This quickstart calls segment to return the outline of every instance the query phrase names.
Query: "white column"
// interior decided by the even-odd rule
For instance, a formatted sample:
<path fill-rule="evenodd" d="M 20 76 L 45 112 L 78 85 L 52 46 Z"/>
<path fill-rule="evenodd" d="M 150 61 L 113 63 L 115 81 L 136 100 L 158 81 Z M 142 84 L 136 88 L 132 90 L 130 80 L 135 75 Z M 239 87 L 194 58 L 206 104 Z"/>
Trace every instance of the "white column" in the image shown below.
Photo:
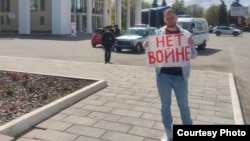
<path fill-rule="evenodd" d="M 18 18 L 19 34 L 30 34 L 30 0 L 18 0 L 18 17 L 16 14 L 15 18 Z"/>
<path fill-rule="evenodd" d="M 135 9 L 135 24 L 141 24 L 141 0 L 136 0 Z"/>
<path fill-rule="evenodd" d="M 128 29 L 130 26 L 130 0 L 127 0 L 127 9 L 126 18 L 127 16 L 126 21 L 126 28 Z"/>
<path fill-rule="evenodd" d="M 115 8 L 116 12 L 116 23 L 120 29 L 121 27 L 121 0 L 116 0 L 116 10 Z"/>
<path fill-rule="evenodd" d="M 82 18 L 82 14 L 79 14 L 79 28 L 80 30 L 78 31 L 82 32 L 83 30 L 82 24 L 83 26 Z"/>
<path fill-rule="evenodd" d="M 107 26 L 108 25 L 108 21 L 109 17 L 108 18 L 108 13 L 107 0 L 103 0 L 103 26 Z"/>
<path fill-rule="evenodd" d="M 87 22 L 87 26 L 86 31 L 88 33 L 92 33 L 92 0 L 87 0 L 87 20 L 86 18 Z"/>
<path fill-rule="evenodd" d="M 70 34 L 71 32 L 71 1 L 67 0 L 52 0 L 52 34 Z"/>

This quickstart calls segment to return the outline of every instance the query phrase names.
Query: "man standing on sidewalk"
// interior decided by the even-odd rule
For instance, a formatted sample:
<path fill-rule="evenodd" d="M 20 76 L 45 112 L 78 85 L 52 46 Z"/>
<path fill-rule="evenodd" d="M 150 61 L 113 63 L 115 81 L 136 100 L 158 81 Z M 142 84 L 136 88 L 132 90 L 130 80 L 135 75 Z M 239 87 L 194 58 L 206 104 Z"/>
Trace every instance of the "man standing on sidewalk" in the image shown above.
<path fill-rule="evenodd" d="M 110 27 L 109 26 L 105 26 L 107 27 L 104 27 L 104 32 L 102 36 L 102 44 L 105 52 L 104 54 L 105 64 L 109 63 L 112 64 L 110 61 L 111 57 L 111 50 L 115 40 L 114 34 L 110 31 Z"/>
<path fill-rule="evenodd" d="M 166 131 L 161 141 L 171 141 L 172 139 L 172 132 L 171 134 L 172 126 L 171 102 L 172 89 L 173 90 L 176 96 L 177 103 L 180 110 L 181 119 L 183 124 L 190 125 L 192 124 L 192 121 L 190 111 L 188 104 L 188 80 L 190 72 L 190 64 L 189 62 L 187 66 L 173 67 L 156 67 L 156 76 L 157 86 L 161 102 L 161 105 L 162 121 Z M 188 36 L 188 43 L 191 47 L 191 58 L 195 58 L 197 55 L 196 49 L 191 46 L 195 43 L 194 42 L 190 36 L 191 35 L 188 31 L 177 25 L 177 16 L 175 12 L 172 8 L 170 8 L 163 12 L 165 26 L 159 29 L 159 35 L 175 34 L 179 34 L 181 33 L 187 36 Z M 144 48 L 148 46 L 148 42 L 147 41 L 142 44 Z"/>

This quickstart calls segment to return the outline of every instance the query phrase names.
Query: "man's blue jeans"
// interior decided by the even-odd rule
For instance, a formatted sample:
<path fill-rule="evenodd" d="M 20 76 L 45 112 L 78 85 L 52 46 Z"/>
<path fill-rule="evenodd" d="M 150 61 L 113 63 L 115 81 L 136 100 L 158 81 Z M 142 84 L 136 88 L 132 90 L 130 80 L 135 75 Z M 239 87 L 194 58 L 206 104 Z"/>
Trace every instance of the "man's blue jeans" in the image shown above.
<path fill-rule="evenodd" d="M 157 85 L 160 98 L 162 105 L 161 109 L 162 117 L 162 121 L 165 128 L 166 129 L 171 130 L 172 124 L 171 104 L 171 93 L 173 89 L 176 96 L 177 103 L 180 110 L 181 120 L 182 118 L 182 123 L 188 125 L 192 124 L 192 118 L 191 120 L 190 110 L 188 104 L 188 80 L 184 79 L 182 76 L 168 75 L 163 73 L 159 73 L 157 77 Z"/>

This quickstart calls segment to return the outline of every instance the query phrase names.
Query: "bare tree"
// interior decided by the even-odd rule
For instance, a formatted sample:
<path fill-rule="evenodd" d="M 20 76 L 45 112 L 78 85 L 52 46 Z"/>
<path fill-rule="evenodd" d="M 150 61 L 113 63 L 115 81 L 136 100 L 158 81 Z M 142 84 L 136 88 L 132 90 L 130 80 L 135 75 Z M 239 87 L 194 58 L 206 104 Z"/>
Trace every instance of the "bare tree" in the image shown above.
<path fill-rule="evenodd" d="M 193 17 L 197 17 L 198 18 L 203 17 L 204 9 L 204 8 L 197 4 L 195 4 L 187 6 L 186 11 L 187 9 L 187 14 L 191 15 Z"/>

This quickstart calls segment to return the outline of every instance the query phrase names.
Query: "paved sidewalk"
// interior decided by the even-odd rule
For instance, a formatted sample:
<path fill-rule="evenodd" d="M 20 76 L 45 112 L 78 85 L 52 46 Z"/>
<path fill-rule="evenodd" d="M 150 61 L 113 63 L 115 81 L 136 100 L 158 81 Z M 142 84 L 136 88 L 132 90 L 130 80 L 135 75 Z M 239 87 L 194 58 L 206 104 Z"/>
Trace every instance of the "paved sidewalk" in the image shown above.
<path fill-rule="evenodd" d="M 37 125 L 28 132 L 20 137 L 17 141 L 158 141 L 164 133 L 163 126 L 161 122 L 160 107 L 160 102 L 156 87 L 155 76 L 154 70 L 146 67 L 138 66 L 130 66 L 111 64 L 94 63 L 70 61 L 53 60 L 30 58 L 6 57 L 0 56 L 1 61 L 0 70 L 18 71 L 43 74 L 65 76 L 70 77 L 99 79 L 106 80 L 108 85 L 107 87 L 60 112 L 52 117 Z M 232 73 L 214 72 L 192 70 L 189 82 L 189 101 L 191 109 L 192 117 L 194 124 L 244 124 Z M 180 124 L 181 120 L 175 98 L 173 95 L 172 102 L 172 111 L 174 118 L 174 124 Z"/>

